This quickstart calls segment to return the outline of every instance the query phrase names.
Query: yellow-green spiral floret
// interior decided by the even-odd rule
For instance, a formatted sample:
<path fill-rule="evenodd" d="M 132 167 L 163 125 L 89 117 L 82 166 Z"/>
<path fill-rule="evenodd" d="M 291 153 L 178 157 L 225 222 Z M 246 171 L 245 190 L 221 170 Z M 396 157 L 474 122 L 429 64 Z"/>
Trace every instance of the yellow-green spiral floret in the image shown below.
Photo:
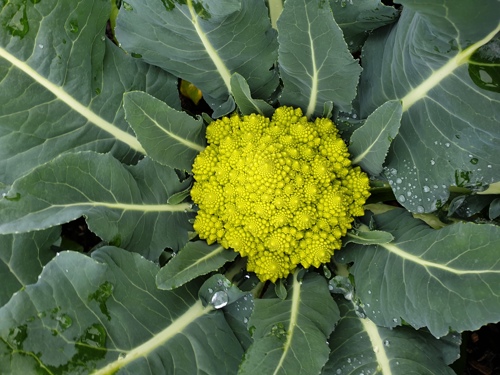
<path fill-rule="evenodd" d="M 347 148 L 331 120 L 318 118 L 313 122 L 308 121 L 301 110 L 283 106 L 277 109 L 271 119 L 255 114 L 242 117 L 235 115 L 212 122 L 207 128 L 206 136 L 209 144 L 196 158 L 192 168 L 195 180 L 191 193 L 192 199 L 200 207 L 193 226 L 200 237 L 210 243 L 218 242 L 226 248 L 231 248 L 248 258 L 247 269 L 255 272 L 262 281 L 284 278 L 300 264 L 306 268 L 328 262 L 336 249 L 341 248 L 341 239 L 350 228 L 354 217 L 363 215 L 363 206 L 369 194 L 369 181 L 367 175 L 357 167 L 352 168 Z"/>

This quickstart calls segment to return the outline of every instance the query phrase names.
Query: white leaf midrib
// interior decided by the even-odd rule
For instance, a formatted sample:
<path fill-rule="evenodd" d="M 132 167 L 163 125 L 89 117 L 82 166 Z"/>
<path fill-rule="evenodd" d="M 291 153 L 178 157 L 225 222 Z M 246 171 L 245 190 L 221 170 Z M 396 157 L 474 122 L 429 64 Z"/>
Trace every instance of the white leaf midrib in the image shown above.
<path fill-rule="evenodd" d="M 404 113 L 413 106 L 418 101 L 426 97 L 429 91 L 440 84 L 444 79 L 452 74 L 459 67 L 464 64 L 469 62 L 469 59 L 474 52 L 482 46 L 489 42 L 496 34 L 500 32 L 500 22 L 496 28 L 483 38 L 465 49 L 461 51 L 440 68 L 432 72 L 431 75 L 415 88 L 409 92 L 401 99 L 403 111 Z"/>
<path fill-rule="evenodd" d="M 111 135 L 118 140 L 126 144 L 135 151 L 146 154 L 142 146 L 136 138 L 130 134 L 118 128 L 118 127 L 99 116 L 88 107 L 78 101 L 61 87 L 55 84 L 44 77 L 29 65 L 25 62 L 20 60 L 3 48 L 0 47 L 0 57 L 4 59 L 31 78 L 37 83 L 53 94 L 59 100 L 93 124 Z"/>
<path fill-rule="evenodd" d="M 216 50 L 211 43 L 207 35 L 203 30 L 199 22 L 199 18 L 195 10 L 193 5 L 192 0 L 187 0 L 187 4 L 190 14 L 192 23 L 198 36 L 206 51 L 210 58 L 214 64 L 222 79 L 229 93 L 232 93 L 230 79 L 231 81 L 231 73 L 229 69 L 228 69 Z"/>

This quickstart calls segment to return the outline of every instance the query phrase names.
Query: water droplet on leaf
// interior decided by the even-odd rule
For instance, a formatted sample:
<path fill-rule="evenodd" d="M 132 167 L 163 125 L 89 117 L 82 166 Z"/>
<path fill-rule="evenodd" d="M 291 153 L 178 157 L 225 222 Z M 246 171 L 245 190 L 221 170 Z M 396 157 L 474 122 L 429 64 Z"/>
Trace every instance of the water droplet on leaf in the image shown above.
<path fill-rule="evenodd" d="M 213 294 L 213 295 L 211 299 L 211 303 L 214 307 L 215 309 L 219 309 L 227 305 L 228 303 L 228 296 L 226 292 L 222 291 L 218 291 Z"/>

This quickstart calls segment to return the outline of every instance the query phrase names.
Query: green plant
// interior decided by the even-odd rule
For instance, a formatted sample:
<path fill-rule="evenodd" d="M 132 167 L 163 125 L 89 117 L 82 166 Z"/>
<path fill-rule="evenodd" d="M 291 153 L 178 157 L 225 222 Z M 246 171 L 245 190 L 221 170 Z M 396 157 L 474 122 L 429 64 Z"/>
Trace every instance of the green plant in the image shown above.
<path fill-rule="evenodd" d="M 398 9 L 375 1 L 295 0 L 264 2 L 260 0 L 131 0 L 117 5 L 114 1 L 0 0 L 0 234 L 0 373 L 189 374 L 350 374 L 452 374 L 449 365 L 459 357 L 460 333 L 500 319 L 500 242 L 499 153 L 499 22 L 496 2 L 401 0 Z M 197 209 L 190 198 L 194 159 L 207 148 L 204 129 L 213 120 L 234 113 L 271 117 L 279 105 L 300 108 L 308 119 L 331 118 L 348 147 L 352 162 L 370 176 L 371 194 L 363 216 L 356 218 L 330 262 L 305 269 L 299 266 L 285 279 L 263 282 L 246 269 L 246 259 L 218 244 L 207 244 L 192 231 Z M 90 230 L 103 241 L 89 253 L 79 251 L 61 232 L 61 226 L 83 216 Z M 212 113 L 196 116 L 184 111 L 179 100 L 178 79 L 190 82 L 200 89 Z M 115 32 L 106 36 L 106 25 L 110 20 Z"/>

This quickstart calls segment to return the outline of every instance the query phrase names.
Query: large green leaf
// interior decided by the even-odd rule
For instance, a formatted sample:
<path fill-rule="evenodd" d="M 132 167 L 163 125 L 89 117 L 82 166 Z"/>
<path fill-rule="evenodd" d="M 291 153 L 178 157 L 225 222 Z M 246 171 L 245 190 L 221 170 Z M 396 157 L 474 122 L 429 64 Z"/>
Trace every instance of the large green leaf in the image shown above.
<path fill-rule="evenodd" d="M 122 106 L 122 94 L 129 90 L 144 90 L 175 107 L 179 107 L 179 100 L 176 93 L 176 79 L 162 71 L 129 56 L 105 38 L 105 30 L 110 11 L 110 1 L 61 1 L 53 0 L 37 1 L 14 0 L 3 3 L 0 12 L 0 90 L 0 180 L 7 185 L 33 168 L 67 151 L 90 150 L 101 152 L 111 152 L 122 161 L 129 162 L 136 159 L 144 151 L 125 121 Z"/>
<path fill-rule="evenodd" d="M 259 299 L 255 301 L 255 309 L 249 323 L 255 330 L 253 334 L 254 342 L 249 348 L 241 365 L 239 374 L 276 374 L 280 373 L 307 374 L 318 374 L 327 360 L 329 351 L 326 341 L 339 318 L 339 311 L 330 294 L 325 280 L 316 274 L 306 274 L 303 280 L 299 280 L 297 271 L 291 278 L 286 299 L 272 298 Z"/>
<path fill-rule="evenodd" d="M 120 11 L 117 22 L 116 35 L 122 46 L 127 50 L 140 55 L 147 62 L 160 67 L 196 85 L 203 93 L 205 99 L 215 111 L 213 117 L 219 117 L 234 110 L 234 102 L 231 96 L 231 74 L 238 71 L 247 81 L 255 98 L 267 99 L 278 86 L 278 79 L 275 71 L 271 69 L 276 60 L 276 36 L 271 27 L 264 2 L 260 0 L 217 0 L 185 1 L 129 0 Z"/>
<path fill-rule="evenodd" d="M 431 333 L 437 337 L 445 336 L 451 329 L 460 332 L 467 330 L 476 330 L 486 323 L 500 321 L 500 295 L 495 292 L 500 284 L 500 227 L 486 224 L 458 223 L 436 230 L 429 227 L 423 222 L 413 218 L 411 214 L 402 209 L 395 209 L 373 217 L 378 229 L 392 233 L 395 239 L 392 243 L 368 246 L 349 244 L 336 257 L 342 263 L 355 262 L 349 271 L 355 276 L 357 294 L 367 308 L 366 315 L 377 324 L 387 327 L 393 327 L 401 323 L 402 319 L 416 328 L 428 327 Z"/>
<path fill-rule="evenodd" d="M 386 101 L 394 99 L 402 99 L 403 113 L 400 132 L 394 141 L 386 161 L 386 174 L 399 202 L 412 212 L 430 212 L 448 199 L 450 185 L 474 186 L 487 184 L 499 180 L 498 171 L 500 167 L 500 132 L 498 126 L 500 115 L 500 94 L 477 85 L 469 75 L 468 62 L 475 51 L 490 41 L 500 30 L 498 14 L 491 10 L 499 8 L 497 0 L 487 0 L 475 3 L 465 0 L 455 1 L 450 3 L 443 0 L 431 3 L 406 0 L 399 22 L 393 27 L 376 30 L 366 43 L 363 52 L 363 71 L 360 88 L 361 115 L 365 117 Z M 494 54 L 499 57 L 498 48 Z"/>
<path fill-rule="evenodd" d="M 187 232 L 191 227 L 188 220 L 192 215 L 189 203 L 167 204 L 169 196 L 186 188 L 191 180 L 180 182 L 174 169 L 157 164 L 148 158 L 143 159 L 137 166 L 127 167 L 108 154 L 103 155 L 88 151 L 77 153 L 65 154 L 35 169 L 30 173 L 16 181 L 4 199 L 0 200 L 0 233 L 24 232 L 46 228 L 73 220 L 84 215 L 91 230 L 103 239 L 132 251 L 136 251 L 153 260 L 157 259 L 163 249 L 169 247 L 177 250 L 187 242 L 188 236 Z"/>
<path fill-rule="evenodd" d="M 350 51 L 355 52 L 360 50 L 370 31 L 394 22 L 400 13 L 394 7 L 386 6 L 379 0 L 365 0 L 361 1 L 345 0 L 329 0 L 333 13 L 335 19 L 337 23 L 342 30 Z"/>
<path fill-rule="evenodd" d="M 438 340 L 426 331 L 416 331 L 408 327 L 399 327 L 392 329 L 377 326 L 370 320 L 362 315 L 353 302 L 338 298 L 337 302 L 340 310 L 341 318 L 329 340 L 331 350 L 330 357 L 321 375 L 355 374 L 362 373 L 366 374 L 403 375 L 412 373 L 421 375 L 456 374 L 447 365 L 455 361 L 459 357 L 460 335 L 456 334 L 451 334 Z M 365 305 L 365 310 L 370 308 Z"/>
<path fill-rule="evenodd" d="M 187 114 L 173 109 L 163 102 L 143 92 L 132 92 L 124 94 L 124 104 L 126 119 L 135 132 L 140 142 L 150 158 L 160 163 L 171 167 L 190 172 L 194 159 L 199 152 L 203 151 L 206 145 L 203 123 L 201 119 L 196 120 Z"/>
<path fill-rule="evenodd" d="M 0 278 L 2 281 L 2 285 L 0 289 L 0 306 L 6 303 L 11 297 L 13 293 L 28 285 L 37 281 L 37 277 L 41 272 L 43 267 L 56 253 L 50 250 L 51 246 L 60 236 L 60 227 L 54 227 L 48 230 L 19 234 L 0 235 Z"/>
<path fill-rule="evenodd" d="M 367 172 L 373 175 L 379 175 L 383 170 L 383 165 L 391 143 L 398 133 L 401 122 L 402 109 L 400 101 L 390 101 L 385 103 L 370 114 L 363 125 L 354 131 L 350 139 L 349 150 L 351 154 L 353 163 L 358 164 Z"/>
<path fill-rule="evenodd" d="M 212 304 L 205 305 L 197 297 L 199 283 L 190 284 L 173 292 L 157 290 L 154 277 L 158 271 L 158 266 L 138 255 L 117 248 L 107 247 L 94 252 L 91 258 L 75 252 L 63 252 L 46 266 L 39 281 L 16 295 L 0 311 L 0 368 L 3 374 L 51 374 L 74 373 L 113 374 L 118 370 L 124 374 L 166 373 L 171 374 L 226 374 L 235 373 L 243 351 L 225 320 L 222 311 L 215 311 Z"/>
<path fill-rule="evenodd" d="M 214 271 L 223 266 L 226 262 L 234 260 L 238 254 L 231 250 L 225 249 L 220 245 L 216 244 L 211 246 L 204 241 L 197 241 L 195 242 L 188 242 L 186 246 L 161 269 L 157 276 L 157 284 L 160 289 L 164 289 L 171 290 L 199 276 Z"/>
<path fill-rule="evenodd" d="M 244 78 L 238 73 L 234 73 L 231 77 L 231 89 L 234 100 L 238 108 L 238 111 L 243 115 L 249 115 L 255 113 L 268 117 L 271 117 L 274 112 L 274 108 L 269 104 L 263 100 L 259 99 L 253 99 L 251 95 L 250 87 Z"/>
<path fill-rule="evenodd" d="M 361 68 L 353 58 L 348 49 L 341 30 L 334 20 L 330 7 L 321 0 L 287 0 L 282 13 L 278 21 L 279 59 L 280 74 L 284 85 L 283 92 L 280 100 L 280 104 L 301 107 L 308 117 L 322 115 L 325 103 L 332 102 L 338 107 L 344 110 L 350 110 L 352 101 L 356 95 L 356 89 Z"/>

